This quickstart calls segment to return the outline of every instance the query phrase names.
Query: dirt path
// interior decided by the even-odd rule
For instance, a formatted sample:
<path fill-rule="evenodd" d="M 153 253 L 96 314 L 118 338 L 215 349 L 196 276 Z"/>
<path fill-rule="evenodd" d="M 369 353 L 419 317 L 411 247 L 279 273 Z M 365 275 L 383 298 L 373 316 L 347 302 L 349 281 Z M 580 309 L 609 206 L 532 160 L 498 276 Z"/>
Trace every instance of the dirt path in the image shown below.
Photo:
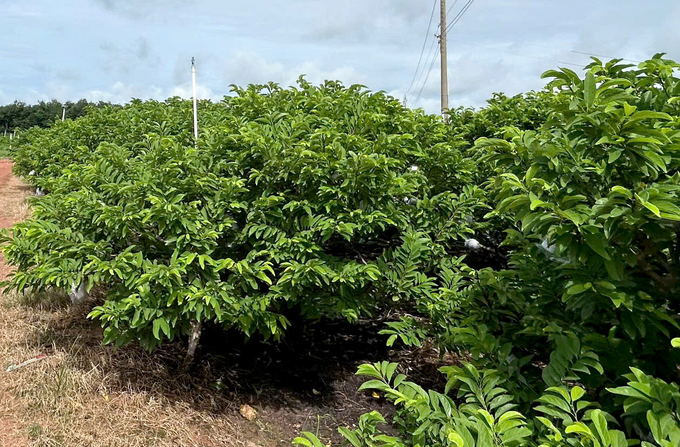
<path fill-rule="evenodd" d="M 17 178 L 12 175 L 12 163 L 8 160 L 0 160 L 0 228 L 9 228 L 12 224 L 26 217 L 28 207 L 25 199 L 29 194 L 30 189 Z M 22 428 L 21 421 L 16 418 L 17 413 L 21 413 L 16 410 L 22 405 L 6 385 L 5 380 L 0 380 L 0 445 L 21 447 L 29 445 L 27 438 L 21 434 Z M 0 253 L 0 280 L 4 279 L 10 271 Z M 3 370 L 7 362 L 6 353 L 0 350 L 0 375 L 8 374 Z M 0 334 L 0 340 L 3 339 L 4 334 Z M 1 306 L 0 312 L 5 311 Z"/>
<path fill-rule="evenodd" d="M 8 228 L 21 217 L 16 215 L 17 207 L 21 207 L 25 200 L 25 190 L 29 188 L 17 178 L 12 175 L 12 168 L 13 164 L 10 160 L 0 159 L 0 228 Z"/>
<path fill-rule="evenodd" d="M 28 213 L 28 206 L 26 199 L 31 193 L 32 188 L 23 183 L 20 179 L 12 175 L 12 168 L 13 164 L 10 160 L 0 159 L 0 228 L 9 228 L 15 223 L 24 219 Z M 2 254 L 0 254 L 0 280 L 4 280 L 10 270 L 3 262 Z"/>

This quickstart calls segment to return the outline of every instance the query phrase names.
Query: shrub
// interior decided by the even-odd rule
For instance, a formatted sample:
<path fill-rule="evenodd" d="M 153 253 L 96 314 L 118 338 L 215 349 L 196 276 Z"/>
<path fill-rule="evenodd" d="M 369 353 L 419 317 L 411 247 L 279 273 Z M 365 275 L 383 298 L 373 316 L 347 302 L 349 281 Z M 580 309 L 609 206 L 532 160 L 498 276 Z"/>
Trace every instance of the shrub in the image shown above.
<path fill-rule="evenodd" d="M 309 319 L 345 317 L 351 320 L 389 308 L 411 308 L 425 275 L 462 248 L 462 239 L 473 230 L 464 218 L 482 206 L 480 189 L 468 184 L 473 166 L 446 138 L 446 126 L 438 118 L 407 109 L 383 93 L 369 93 L 359 86 L 345 87 L 332 81 L 316 88 L 301 79 L 299 88 L 283 89 L 273 84 L 235 88 L 236 96 L 202 107 L 203 134 L 194 149 L 187 117 L 191 104 L 174 99 L 164 103 L 136 101 L 122 109 L 100 109 L 80 120 L 59 124 L 48 130 L 30 130 L 17 156 L 17 173 L 37 172 L 35 183 L 50 193 L 36 203 L 32 218 L 16 226 L 4 249 L 8 260 L 18 266 L 9 288 L 67 288 L 85 281 L 87 287 L 102 286 L 107 290 L 107 302 L 90 313 L 105 326 L 105 342 L 126 343 L 137 339 L 146 349 L 199 329 L 202 322 L 240 329 L 244 334 L 280 338 L 295 313 Z"/>
<path fill-rule="evenodd" d="M 344 427 L 338 430 L 353 447 L 395 447 L 418 446 L 483 447 L 624 447 L 641 444 L 645 447 L 674 447 L 680 444 L 680 390 L 676 384 L 670 384 L 645 374 L 634 367 L 626 377 L 627 385 L 606 390 L 618 398 L 624 409 L 623 424 L 590 400 L 586 390 L 577 385 L 569 387 L 563 385 L 547 388 L 534 404 L 533 409 L 525 414 L 517 411 L 518 406 L 505 387 L 506 382 L 497 371 L 490 369 L 480 371 L 471 364 L 466 364 L 462 367 L 445 367 L 441 369 L 448 379 L 445 393 L 424 389 L 417 384 L 406 380 L 405 374 L 395 374 L 398 367 L 395 363 L 382 362 L 360 366 L 358 374 L 371 378 L 359 388 L 384 394 L 397 407 L 393 423 L 399 430 L 399 436 L 386 435 L 379 426 L 386 423 L 385 418 L 376 411 L 360 416 L 357 430 Z M 305 432 L 292 443 L 308 447 L 320 447 L 324 445 L 313 433 Z M 616 427 L 629 429 L 643 440 L 632 438 Z M 455 399 L 448 395 L 451 390 L 457 390 Z"/>

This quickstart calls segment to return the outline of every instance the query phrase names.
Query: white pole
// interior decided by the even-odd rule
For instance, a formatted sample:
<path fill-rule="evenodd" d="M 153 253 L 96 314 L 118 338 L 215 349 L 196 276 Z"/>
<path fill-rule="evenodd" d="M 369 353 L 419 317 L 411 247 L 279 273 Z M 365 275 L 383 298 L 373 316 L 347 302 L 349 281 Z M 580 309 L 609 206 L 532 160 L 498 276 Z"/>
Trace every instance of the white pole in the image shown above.
<path fill-rule="evenodd" d="M 62 123 L 65 119 L 65 107 L 63 107 L 62 116 Z"/>
<path fill-rule="evenodd" d="M 195 144 L 197 147 L 198 137 L 198 128 L 197 105 L 197 98 L 196 75 L 195 60 L 192 56 L 192 77 L 193 99 L 193 119 Z"/>

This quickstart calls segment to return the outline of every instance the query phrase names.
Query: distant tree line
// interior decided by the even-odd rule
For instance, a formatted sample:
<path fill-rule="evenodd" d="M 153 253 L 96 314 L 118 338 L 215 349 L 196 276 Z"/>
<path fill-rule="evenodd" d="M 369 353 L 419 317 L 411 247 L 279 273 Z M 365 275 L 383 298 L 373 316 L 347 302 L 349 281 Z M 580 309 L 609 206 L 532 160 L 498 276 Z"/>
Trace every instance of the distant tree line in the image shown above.
<path fill-rule="evenodd" d="M 19 129 L 27 129 L 36 126 L 44 128 L 49 126 L 57 119 L 61 119 L 63 108 L 66 107 L 66 117 L 71 119 L 80 117 L 86 114 L 89 107 L 102 107 L 107 105 L 111 105 L 111 103 L 101 101 L 97 102 L 90 102 L 84 99 L 74 102 L 68 101 L 64 103 L 56 100 L 46 101 L 41 101 L 36 104 L 28 104 L 18 101 L 0 107 L 0 135 Z"/>

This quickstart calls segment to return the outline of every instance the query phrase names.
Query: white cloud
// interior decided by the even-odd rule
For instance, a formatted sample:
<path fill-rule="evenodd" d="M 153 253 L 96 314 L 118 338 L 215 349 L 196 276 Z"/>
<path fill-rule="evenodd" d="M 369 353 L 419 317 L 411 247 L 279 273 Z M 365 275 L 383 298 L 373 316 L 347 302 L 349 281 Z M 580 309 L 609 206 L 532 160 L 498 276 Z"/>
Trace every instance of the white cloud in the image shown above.
<path fill-rule="evenodd" d="M 75 97 L 83 97 L 91 101 L 104 101 L 118 103 L 128 103 L 132 98 L 145 100 L 149 99 L 160 100 L 164 100 L 170 97 L 178 96 L 185 99 L 192 98 L 192 89 L 190 84 L 177 85 L 166 89 L 156 86 L 143 86 L 132 84 L 126 84 L 119 81 L 105 89 L 99 90 L 98 89 L 82 92 Z M 201 84 L 197 84 L 197 95 L 199 99 L 207 99 L 218 100 L 222 97 L 214 94 L 210 88 Z"/>
<path fill-rule="evenodd" d="M 93 0 L 94 3 L 102 6 L 105 10 L 116 13 L 131 19 L 140 20 L 147 20 L 156 18 L 165 14 L 165 13 L 172 12 L 181 6 L 189 6 L 194 1 L 190 0 L 99 0 Z"/>
<path fill-rule="evenodd" d="M 43 16 L 43 13 L 33 5 L 28 4 L 22 1 L 23 2 L 14 2 L 7 4 L 3 5 L 2 10 L 3 16 L 9 17 L 32 18 L 39 17 Z"/>
<path fill-rule="evenodd" d="M 330 69 L 323 69 L 318 63 L 309 61 L 293 65 L 286 65 L 281 62 L 268 61 L 257 53 L 251 52 L 247 53 L 237 52 L 234 57 L 225 63 L 225 78 L 229 84 L 245 85 L 253 83 L 260 84 L 272 81 L 284 86 L 295 85 L 300 75 L 305 75 L 305 79 L 312 83 L 321 83 L 326 80 L 338 80 L 347 85 L 366 82 L 366 76 L 359 73 L 355 68 L 348 66 L 342 66 Z"/>
<path fill-rule="evenodd" d="M 163 99 L 173 94 L 189 96 L 190 56 L 197 56 L 201 97 L 218 97 L 229 92 L 229 84 L 276 82 L 285 86 L 294 84 L 300 74 L 306 74 L 309 81 L 316 83 L 335 78 L 346 84 L 361 83 L 373 90 L 387 90 L 401 99 L 413 76 L 432 8 L 432 1 L 418 0 L 312 0 L 241 2 L 210 0 L 75 0 L 71 2 L 5 0 L 0 18 L 0 67 L 6 68 L 0 77 L 4 94 L 0 101 L 49 99 L 53 95 L 76 101 L 83 95 L 97 99 L 126 102 L 132 97 Z M 607 1 L 575 0 L 568 2 L 528 0 L 486 0 L 476 2 L 449 34 L 449 65 L 451 105 L 481 106 L 495 90 L 511 94 L 542 87 L 541 72 L 568 63 L 581 67 L 589 62 L 588 57 L 571 50 L 642 60 L 661 50 L 680 60 L 680 30 L 677 26 L 680 4 L 675 0 L 631 0 Z M 439 108 L 439 66 L 435 64 L 417 105 L 434 114 Z M 412 103 L 422 84 L 416 84 L 408 99 Z M 466 3 L 449 1 L 455 13 Z M 438 16 L 436 8 L 434 25 L 428 37 L 432 42 Z"/>
<path fill-rule="evenodd" d="M 342 2 L 322 3 L 316 3 L 316 8 L 311 11 L 314 16 L 309 36 L 318 39 L 345 42 L 349 41 L 358 42 L 365 42 L 368 38 L 372 41 L 382 41 L 392 44 L 398 41 L 405 41 L 410 38 L 409 30 L 424 18 L 428 20 L 431 12 L 431 2 L 425 2 L 421 0 L 373 0 L 369 2 L 362 0 L 346 0 Z M 424 30 L 418 30 L 418 40 Z"/>
<path fill-rule="evenodd" d="M 168 96 L 171 97 L 178 96 L 185 99 L 189 99 L 193 97 L 192 86 L 189 84 L 182 84 L 174 87 L 170 89 Z M 211 99 L 213 100 L 222 99 L 217 97 L 209 87 L 197 83 L 197 99 Z"/>
<path fill-rule="evenodd" d="M 154 86 L 142 86 L 131 84 L 125 84 L 119 81 L 114 84 L 105 90 L 91 90 L 84 93 L 83 96 L 90 101 L 104 101 L 118 103 L 125 103 L 134 98 L 139 99 L 154 99 L 159 100 L 166 99 L 168 96 L 164 90 L 160 87 Z"/>
<path fill-rule="evenodd" d="M 144 37 L 140 36 L 128 44 L 124 44 L 109 42 L 105 42 L 98 45 L 101 52 L 101 67 L 108 72 L 114 72 L 128 74 L 137 68 L 142 66 L 146 69 L 158 68 L 161 64 L 161 58 L 152 48 L 148 40 Z"/>

